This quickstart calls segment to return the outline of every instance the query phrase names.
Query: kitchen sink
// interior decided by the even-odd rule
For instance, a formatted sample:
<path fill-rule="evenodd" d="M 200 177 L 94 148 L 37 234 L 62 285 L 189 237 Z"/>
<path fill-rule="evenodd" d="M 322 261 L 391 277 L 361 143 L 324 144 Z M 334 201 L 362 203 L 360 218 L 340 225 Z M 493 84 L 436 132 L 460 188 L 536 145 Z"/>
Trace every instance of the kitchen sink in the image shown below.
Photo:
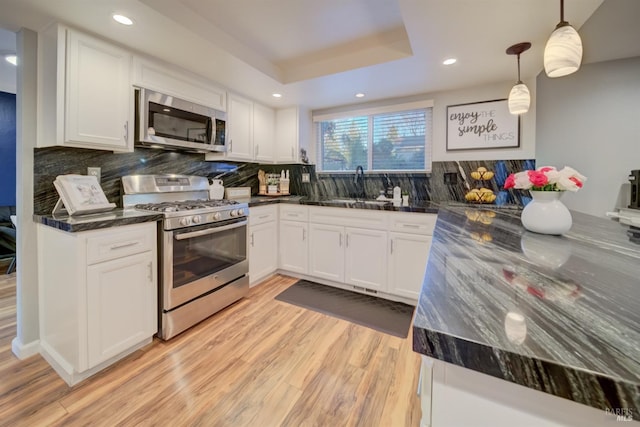
<path fill-rule="evenodd" d="M 355 205 L 359 204 L 370 205 L 384 206 L 392 203 L 391 199 L 387 201 L 372 200 L 350 199 L 344 199 L 339 198 L 327 200 L 327 202 L 332 203 L 341 203 L 351 205 Z"/>

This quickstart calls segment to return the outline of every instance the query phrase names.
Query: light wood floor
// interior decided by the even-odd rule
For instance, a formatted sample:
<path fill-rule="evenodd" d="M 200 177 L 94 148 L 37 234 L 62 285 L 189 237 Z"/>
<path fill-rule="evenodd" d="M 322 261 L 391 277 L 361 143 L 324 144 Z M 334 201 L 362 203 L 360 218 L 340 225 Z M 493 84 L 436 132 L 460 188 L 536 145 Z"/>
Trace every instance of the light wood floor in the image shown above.
<path fill-rule="evenodd" d="M 168 342 L 158 340 L 75 387 L 69 388 L 39 355 L 21 362 L 11 354 L 11 340 L 15 335 L 15 275 L 0 275 L 0 426 L 79 425 L 104 426 L 324 426 L 418 426 L 420 415 L 419 400 L 416 393 L 420 357 L 411 351 L 411 339 L 402 339 L 275 300 L 276 295 L 296 281 L 292 277 L 276 276 L 253 288 L 249 296 Z"/>

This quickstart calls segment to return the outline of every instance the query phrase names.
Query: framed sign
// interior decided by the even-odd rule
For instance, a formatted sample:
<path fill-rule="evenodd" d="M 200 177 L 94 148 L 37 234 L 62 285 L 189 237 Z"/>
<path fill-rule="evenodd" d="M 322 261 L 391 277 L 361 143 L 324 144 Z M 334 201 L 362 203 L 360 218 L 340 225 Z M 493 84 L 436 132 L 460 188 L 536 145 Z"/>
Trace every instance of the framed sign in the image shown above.
<path fill-rule="evenodd" d="M 513 148 L 520 147 L 520 124 L 519 115 L 512 115 L 508 109 L 508 103 L 507 99 L 447 106 L 447 151 L 464 150 Z"/>

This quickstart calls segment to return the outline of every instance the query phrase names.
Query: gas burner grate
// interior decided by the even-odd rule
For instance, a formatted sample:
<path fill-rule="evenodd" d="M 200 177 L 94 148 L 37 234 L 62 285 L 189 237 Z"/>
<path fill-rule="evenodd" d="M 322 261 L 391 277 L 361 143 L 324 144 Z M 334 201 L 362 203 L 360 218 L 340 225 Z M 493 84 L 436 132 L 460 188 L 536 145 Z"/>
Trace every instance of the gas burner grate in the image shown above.
<path fill-rule="evenodd" d="M 224 200 L 193 200 L 169 202 L 138 204 L 134 206 L 136 209 L 160 212 L 174 212 L 223 207 L 238 204 L 237 201 L 222 199 Z"/>

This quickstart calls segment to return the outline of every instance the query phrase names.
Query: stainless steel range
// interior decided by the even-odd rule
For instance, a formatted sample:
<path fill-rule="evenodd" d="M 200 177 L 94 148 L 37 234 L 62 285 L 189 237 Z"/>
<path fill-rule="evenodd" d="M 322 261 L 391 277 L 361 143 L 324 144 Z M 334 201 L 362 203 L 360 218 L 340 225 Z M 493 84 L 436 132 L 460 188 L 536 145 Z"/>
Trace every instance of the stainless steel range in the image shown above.
<path fill-rule="evenodd" d="M 159 337 L 166 340 L 171 338 L 246 295 L 249 289 L 247 250 L 247 226 L 248 204 L 229 200 L 208 200 L 208 179 L 204 177 L 177 175 L 131 175 L 122 178 L 123 207 L 164 213 L 164 219 L 158 225 L 160 306 L 159 315 Z"/>

